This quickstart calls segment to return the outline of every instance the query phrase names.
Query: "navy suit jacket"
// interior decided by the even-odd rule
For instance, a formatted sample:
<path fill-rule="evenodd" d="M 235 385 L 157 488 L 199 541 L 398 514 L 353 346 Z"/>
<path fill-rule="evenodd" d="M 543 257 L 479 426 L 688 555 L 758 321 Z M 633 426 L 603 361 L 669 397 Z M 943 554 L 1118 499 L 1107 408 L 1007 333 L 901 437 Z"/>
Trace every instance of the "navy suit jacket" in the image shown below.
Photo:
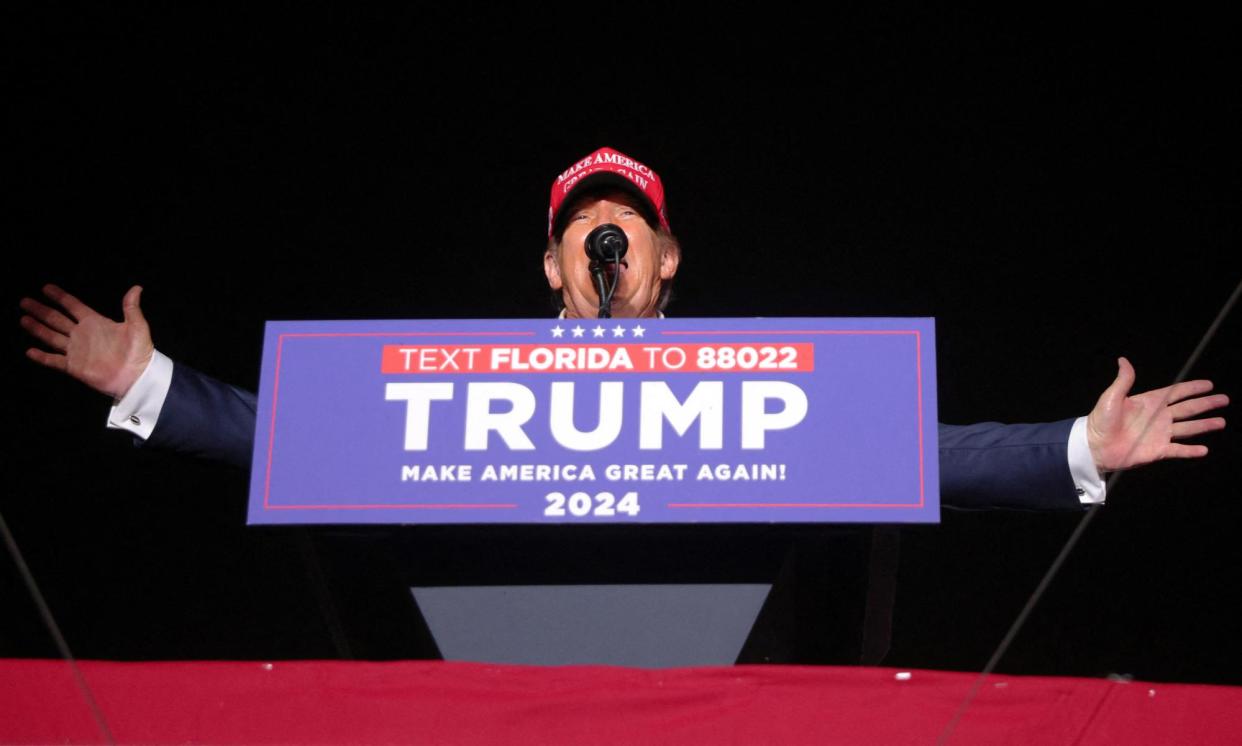
<path fill-rule="evenodd" d="M 969 509 L 998 508 L 1031 509 L 1078 509 L 1082 507 L 1068 468 L 1067 451 L 1072 419 L 1055 422 L 1031 424 L 1005 424 L 990 422 L 959 426 L 942 424 L 938 425 L 941 502 L 944 506 Z M 248 468 L 251 462 L 255 424 L 256 400 L 255 394 L 221 382 L 184 365 L 175 364 L 166 403 L 146 444 Z"/>

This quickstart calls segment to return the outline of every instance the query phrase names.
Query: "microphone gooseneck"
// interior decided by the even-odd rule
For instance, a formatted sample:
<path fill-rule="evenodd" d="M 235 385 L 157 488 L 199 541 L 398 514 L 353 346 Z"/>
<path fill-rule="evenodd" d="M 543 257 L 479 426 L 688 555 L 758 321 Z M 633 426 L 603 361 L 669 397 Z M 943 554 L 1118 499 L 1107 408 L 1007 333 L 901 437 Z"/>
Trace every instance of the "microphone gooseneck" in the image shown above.
<path fill-rule="evenodd" d="M 590 260 L 589 269 L 595 282 L 600 303 L 598 318 L 611 318 L 611 302 L 620 278 L 620 266 L 628 249 L 628 238 L 622 229 L 614 224 L 607 223 L 596 227 L 587 236 L 584 243 L 584 250 Z M 606 268 L 610 264 L 613 269 L 611 283 L 606 278 Z"/>

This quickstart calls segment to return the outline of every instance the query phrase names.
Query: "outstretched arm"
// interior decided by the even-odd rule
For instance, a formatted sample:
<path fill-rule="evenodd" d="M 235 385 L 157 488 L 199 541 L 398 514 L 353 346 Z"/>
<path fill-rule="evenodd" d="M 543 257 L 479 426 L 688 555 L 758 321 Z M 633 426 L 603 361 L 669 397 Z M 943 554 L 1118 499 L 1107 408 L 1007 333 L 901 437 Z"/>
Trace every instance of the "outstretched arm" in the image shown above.
<path fill-rule="evenodd" d="M 154 352 L 150 330 L 140 308 L 141 287 L 133 286 L 122 300 L 123 321 L 118 323 L 102 315 L 59 287 L 50 284 L 43 287 L 43 294 L 58 307 L 51 307 L 31 298 L 22 298 L 19 306 L 27 313 L 20 318 L 20 325 L 52 351 L 31 347 L 26 356 L 40 364 L 60 371 L 117 400 L 124 395 L 147 367 Z"/>
<path fill-rule="evenodd" d="M 132 287 L 123 298 L 124 321 L 118 323 L 102 315 L 55 285 L 46 285 L 43 292 L 56 308 L 30 298 L 21 299 L 21 307 L 28 315 L 22 316 L 20 325 L 52 351 L 35 348 L 27 350 L 28 357 L 45 366 L 64 372 L 115 399 L 109 427 L 122 427 L 153 446 L 243 466 L 248 466 L 254 429 L 255 395 L 218 381 L 185 366 L 173 364 L 155 352 L 148 325 L 139 306 L 141 287 Z M 159 361 L 152 365 L 153 356 L 163 359 L 163 382 L 150 377 L 139 382 L 150 364 L 152 371 L 162 368 Z M 142 418 L 125 416 L 125 412 L 149 410 Z M 126 407 L 117 420 L 118 406 Z"/>
<path fill-rule="evenodd" d="M 1123 357 L 1118 360 L 1118 377 L 1102 394 L 1087 420 L 1087 440 L 1096 465 L 1101 472 L 1118 471 L 1169 458 L 1195 458 L 1205 456 L 1209 449 L 1203 445 L 1178 443 L 1174 441 L 1225 428 L 1224 417 L 1194 418 L 1227 405 L 1230 399 L 1224 394 L 1209 395 L 1214 385 L 1209 380 L 1193 380 L 1131 396 L 1127 395 L 1135 382 L 1135 371 L 1127 359 Z"/>

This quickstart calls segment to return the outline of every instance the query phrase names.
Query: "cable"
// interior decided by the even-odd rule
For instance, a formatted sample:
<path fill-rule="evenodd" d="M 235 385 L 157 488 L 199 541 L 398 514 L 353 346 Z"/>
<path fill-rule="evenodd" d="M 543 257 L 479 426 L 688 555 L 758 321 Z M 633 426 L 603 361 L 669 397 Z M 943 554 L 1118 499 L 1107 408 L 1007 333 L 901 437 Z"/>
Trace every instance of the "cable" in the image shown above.
<path fill-rule="evenodd" d="M 98 727 L 107 743 L 113 746 L 116 742 L 95 698 L 68 646 L 27 565 L 21 552 L 0 511 L 0 530 L 9 553 L 17 567 L 30 594 L 63 659 L 69 664 L 76 683 L 84 698 Z"/>

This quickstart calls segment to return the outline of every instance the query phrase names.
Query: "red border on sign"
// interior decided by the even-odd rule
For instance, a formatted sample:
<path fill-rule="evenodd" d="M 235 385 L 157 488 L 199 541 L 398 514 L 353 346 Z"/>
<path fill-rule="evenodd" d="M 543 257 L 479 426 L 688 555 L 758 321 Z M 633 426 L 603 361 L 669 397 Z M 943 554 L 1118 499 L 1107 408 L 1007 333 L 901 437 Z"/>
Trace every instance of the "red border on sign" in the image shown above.
<path fill-rule="evenodd" d="M 665 503 L 669 509 L 793 508 L 834 509 L 862 508 L 889 509 L 922 509 L 925 505 L 925 463 L 921 331 L 915 330 L 663 330 L 656 332 L 662 336 L 709 336 L 732 335 L 760 336 L 769 335 L 913 335 L 917 354 L 915 361 L 918 432 L 918 487 L 919 498 L 917 503 L 795 503 L 781 502 L 693 503 Z M 412 504 L 406 503 L 334 505 L 269 504 L 272 456 L 274 448 L 276 414 L 278 406 L 282 354 L 285 338 L 366 337 L 533 337 L 536 332 L 345 332 L 287 333 L 278 335 L 265 476 L 263 510 L 342 510 L 412 509 L 465 510 L 518 509 L 517 503 L 468 503 Z"/>

